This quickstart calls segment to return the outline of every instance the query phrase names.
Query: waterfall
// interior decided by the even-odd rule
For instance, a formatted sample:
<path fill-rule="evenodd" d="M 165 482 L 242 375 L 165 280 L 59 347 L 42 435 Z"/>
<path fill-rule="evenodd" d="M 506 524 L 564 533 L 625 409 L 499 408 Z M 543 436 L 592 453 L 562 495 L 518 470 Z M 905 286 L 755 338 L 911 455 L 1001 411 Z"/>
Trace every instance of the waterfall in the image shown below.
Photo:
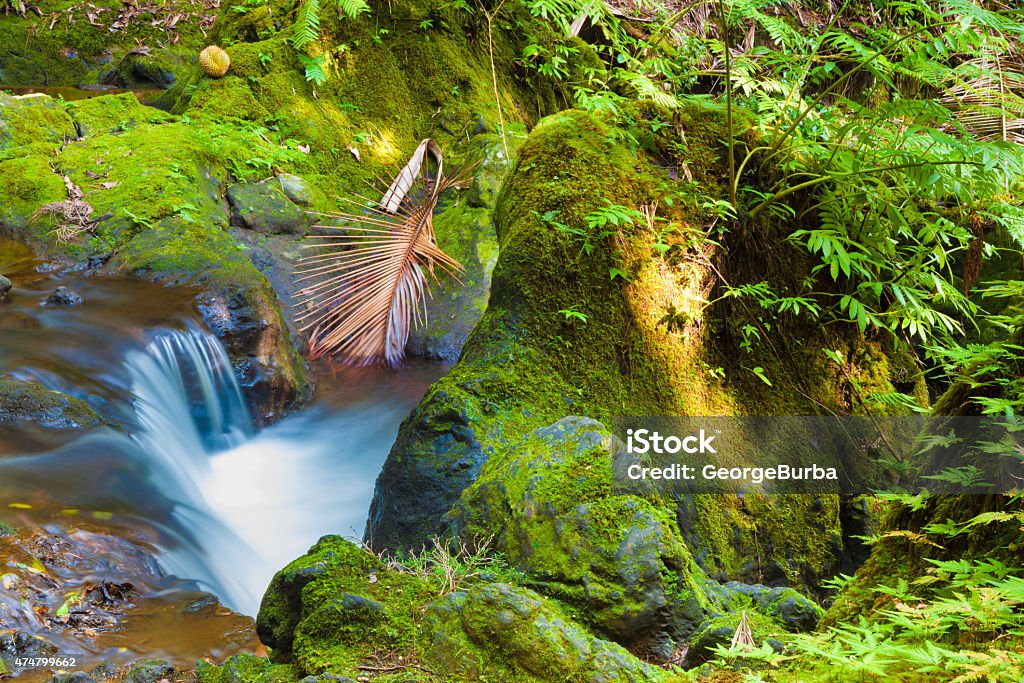
<path fill-rule="evenodd" d="M 184 331 L 159 331 L 142 350 L 131 351 L 126 359 L 136 423 L 129 436 L 145 465 L 154 488 L 173 505 L 170 515 L 179 542 L 165 549 L 162 561 L 169 573 L 194 580 L 239 612 L 254 615 L 271 576 L 327 533 L 360 537 L 376 476 L 397 433 L 398 425 L 422 392 L 410 393 L 397 375 L 368 372 L 358 377 L 374 379 L 375 384 L 364 384 L 344 406 L 314 406 L 256 434 L 230 361 L 216 337 L 195 327 Z"/>
<path fill-rule="evenodd" d="M 360 538 L 377 475 L 396 436 L 401 421 L 440 372 L 440 366 L 409 368 L 401 373 L 375 368 L 344 370 L 322 382 L 320 395 L 312 406 L 256 432 L 228 356 L 216 337 L 195 324 L 183 330 L 160 329 L 146 333 L 140 341 L 123 335 L 119 369 L 108 345 L 90 342 L 77 345 L 76 361 L 97 369 L 90 386 L 102 386 L 102 399 L 124 414 L 122 431 L 99 428 L 50 451 L 0 457 L 0 500 L 19 501 L 31 494 L 34 504 L 116 516 L 114 529 L 133 528 L 155 548 L 163 571 L 218 596 L 227 607 L 253 616 L 274 573 L 302 554 L 325 533 Z"/>

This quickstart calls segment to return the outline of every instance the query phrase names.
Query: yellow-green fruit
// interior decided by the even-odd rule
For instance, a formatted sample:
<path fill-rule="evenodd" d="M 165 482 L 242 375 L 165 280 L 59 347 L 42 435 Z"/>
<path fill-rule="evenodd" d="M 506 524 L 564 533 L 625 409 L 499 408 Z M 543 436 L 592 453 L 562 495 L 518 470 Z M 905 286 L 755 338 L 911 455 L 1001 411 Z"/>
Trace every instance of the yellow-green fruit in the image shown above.
<path fill-rule="evenodd" d="M 208 75 L 215 78 L 219 78 L 225 75 L 230 66 L 230 57 L 224 50 L 216 46 L 208 46 L 202 50 L 199 56 L 199 62 L 203 71 Z"/>

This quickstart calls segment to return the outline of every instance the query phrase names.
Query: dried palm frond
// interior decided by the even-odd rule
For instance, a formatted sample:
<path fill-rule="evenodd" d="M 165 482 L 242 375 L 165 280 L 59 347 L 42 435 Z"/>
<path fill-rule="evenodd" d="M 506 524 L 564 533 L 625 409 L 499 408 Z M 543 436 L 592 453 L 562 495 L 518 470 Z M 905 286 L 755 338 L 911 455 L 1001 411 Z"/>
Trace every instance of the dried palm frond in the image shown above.
<path fill-rule="evenodd" d="M 941 101 L 943 105 L 954 111 L 957 118 L 964 127 L 980 140 L 1000 140 L 1024 145 L 1024 99 L 1021 95 L 1024 90 L 1024 63 L 1019 56 L 1005 55 L 990 51 L 959 66 L 957 72 L 961 77 L 953 81 Z"/>
<path fill-rule="evenodd" d="M 741 618 L 736 628 L 729 650 L 732 651 L 749 651 L 755 648 L 755 644 L 746 611 L 742 611 Z"/>
<path fill-rule="evenodd" d="M 302 331 L 309 333 L 311 358 L 335 356 L 344 363 L 357 366 L 384 363 L 393 367 L 401 364 L 411 326 L 425 319 L 425 303 L 429 290 L 428 274 L 436 283 L 435 267 L 453 276 L 462 271 L 462 266 L 438 247 L 432 221 L 439 197 L 445 190 L 466 187 L 466 174 L 444 176 L 441 151 L 433 141 L 426 138 L 378 201 L 351 202 L 364 208 L 364 213 L 327 214 L 341 221 L 339 226 L 315 226 L 323 230 L 340 232 L 311 238 L 303 246 L 317 251 L 300 259 L 299 282 L 310 282 L 299 292 L 307 311 L 299 317 Z M 438 162 L 435 174 L 429 172 L 428 153 Z"/>

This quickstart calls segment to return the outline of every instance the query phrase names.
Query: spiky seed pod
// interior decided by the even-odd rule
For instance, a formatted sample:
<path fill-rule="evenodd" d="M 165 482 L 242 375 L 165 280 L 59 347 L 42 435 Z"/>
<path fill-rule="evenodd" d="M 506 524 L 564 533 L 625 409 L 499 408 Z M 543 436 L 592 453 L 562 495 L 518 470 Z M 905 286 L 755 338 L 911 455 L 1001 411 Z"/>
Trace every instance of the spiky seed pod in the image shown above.
<path fill-rule="evenodd" d="M 230 57 L 224 50 L 217 46 L 210 45 L 203 49 L 199 55 L 199 62 L 202 69 L 207 75 L 215 78 L 219 78 L 225 75 L 230 66 Z"/>

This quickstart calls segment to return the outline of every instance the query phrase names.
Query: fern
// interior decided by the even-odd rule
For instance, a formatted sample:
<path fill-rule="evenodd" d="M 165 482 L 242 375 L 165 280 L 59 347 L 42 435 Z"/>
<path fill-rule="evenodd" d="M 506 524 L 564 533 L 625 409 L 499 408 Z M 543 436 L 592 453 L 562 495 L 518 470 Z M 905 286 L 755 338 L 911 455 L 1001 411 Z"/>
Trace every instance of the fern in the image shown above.
<path fill-rule="evenodd" d="M 304 68 L 305 76 L 306 80 L 317 85 L 323 85 L 328 79 L 324 67 L 324 56 L 310 57 L 299 53 L 298 57 Z"/>
<path fill-rule="evenodd" d="M 292 44 L 299 51 L 319 37 L 320 27 L 320 20 L 319 16 L 320 6 L 319 0 L 305 0 L 299 8 L 298 14 L 291 40 Z"/>
<path fill-rule="evenodd" d="M 338 0 L 338 10 L 350 19 L 355 19 L 359 16 L 370 12 L 370 8 L 365 0 Z"/>

